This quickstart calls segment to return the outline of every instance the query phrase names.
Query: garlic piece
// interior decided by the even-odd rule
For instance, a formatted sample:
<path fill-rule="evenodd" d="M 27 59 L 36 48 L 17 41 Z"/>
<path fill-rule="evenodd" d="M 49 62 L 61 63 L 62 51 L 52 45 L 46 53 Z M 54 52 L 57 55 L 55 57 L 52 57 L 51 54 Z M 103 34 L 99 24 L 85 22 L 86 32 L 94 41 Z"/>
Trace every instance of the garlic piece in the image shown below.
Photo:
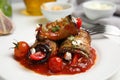
<path fill-rule="evenodd" d="M 4 15 L 2 11 L 0 9 L 0 35 L 3 35 L 11 33 L 13 30 L 13 25 L 11 21 L 8 17 Z"/>

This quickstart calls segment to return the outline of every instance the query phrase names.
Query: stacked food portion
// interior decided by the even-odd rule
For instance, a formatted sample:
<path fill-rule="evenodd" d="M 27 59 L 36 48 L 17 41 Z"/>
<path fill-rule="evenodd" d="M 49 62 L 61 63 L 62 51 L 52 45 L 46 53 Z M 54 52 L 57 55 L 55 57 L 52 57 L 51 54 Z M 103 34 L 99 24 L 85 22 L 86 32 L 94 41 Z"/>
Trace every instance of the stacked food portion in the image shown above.
<path fill-rule="evenodd" d="M 16 48 L 15 46 L 14 54 L 14 58 L 18 61 L 24 66 L 38 73 L 46 75 L 66 74 L 74 74 L 84 72 L 90 68 L 91 68 L 94 63 L 95 63 L 96 55 L 95 51 L 91 46 L 91 38 L 88 32 L 80 28 L 82 22 L 80 18 L 74 18 L 70 15 L 63 18 L 61 20 L 57 20 L 54 22 L 47 23 L 46 25 L 39 24 L 39 26 L 36 30 L 37 34 L 36 35 L 36 39 L 32 46 L 29 46 L 28 43 L 25 42 L 27 46 L 26 52 L 16 53 Z M 17 49 L 18 49 L 20 44 L 13 44 L 17 45 Z M 20 49 L 19 50 L 20 52 Z"/>

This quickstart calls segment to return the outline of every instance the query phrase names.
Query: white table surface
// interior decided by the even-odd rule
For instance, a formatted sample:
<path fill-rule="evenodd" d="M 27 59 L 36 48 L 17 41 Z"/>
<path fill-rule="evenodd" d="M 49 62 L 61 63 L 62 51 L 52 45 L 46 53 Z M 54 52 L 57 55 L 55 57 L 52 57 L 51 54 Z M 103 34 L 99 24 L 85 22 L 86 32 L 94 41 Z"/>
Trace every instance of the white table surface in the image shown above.
<path fill-rule="evenodd" d="M 23 3 L 14 3 L 16 4 L 12 4 L 13 10 L 13 14 L 12 18 L 11 18 L 15 27 L 15 29 L 13 33 L 9 35 L 4 36 L 0 36 L 0 49 L 3 50 L 7 47 L 5 46 L 1 46 L 4 45 L 10 44 L 16 40 L 30 41 L 30 39 L 35 39 L 35 33 L 34 35 L 35 31 L 34 31 L 36 28 L 36 24 L 40 23 L 44 23 L 43 22 L 41 19 L 44 17 L 42 16 L 27 16 L 23 14 L 21 14 L 21 11 L 25 9 L 25 7 Z M 107 80 L 120 80 L 120 72 L 119 70 L 116 74 L 109 79 Z M 5 79 L 0 78 L 0 80 L 4 80 Z M 1 54 L 0 54 L 1 57 L 3 55 Z"/>

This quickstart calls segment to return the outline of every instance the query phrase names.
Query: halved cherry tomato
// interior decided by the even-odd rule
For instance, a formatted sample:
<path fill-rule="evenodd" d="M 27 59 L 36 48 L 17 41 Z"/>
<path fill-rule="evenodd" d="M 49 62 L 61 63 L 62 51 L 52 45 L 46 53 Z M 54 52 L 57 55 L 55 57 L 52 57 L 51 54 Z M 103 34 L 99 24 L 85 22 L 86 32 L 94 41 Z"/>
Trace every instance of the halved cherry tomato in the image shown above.
<path fill-rule="evenodd" d="M 62 71 L 63 67 L 63 62 L 61 58 L 57 57 L 54 57 L 50 58 L 48 65 L 49 65 L 49 69 L 53 72 L 58 72 Z"/>
<path fill-rule="evenodd" d="M 29 58 L 32 60 L 43 60 L 41 59 L 45 58 L 46 54 L 39 51 L 40 52 L 38 52 L 31 54 Z"/>
<path fill-rule="evenodd" d="M 79 30 L 82 25 L 82 19 L 78 18 L 76 19 L 77 21 L 77 26 Z"/>
<path fill-rule="evenodd" d="M 19 41 L 19 42 L 13 44 L 15 44 L 14 51 L 14 56 L 17 58 L 21 58 L 25 56 L 26 56 L 26 55 L 28 52 L 30 48 L 27 42 L 23 41 Z"/>

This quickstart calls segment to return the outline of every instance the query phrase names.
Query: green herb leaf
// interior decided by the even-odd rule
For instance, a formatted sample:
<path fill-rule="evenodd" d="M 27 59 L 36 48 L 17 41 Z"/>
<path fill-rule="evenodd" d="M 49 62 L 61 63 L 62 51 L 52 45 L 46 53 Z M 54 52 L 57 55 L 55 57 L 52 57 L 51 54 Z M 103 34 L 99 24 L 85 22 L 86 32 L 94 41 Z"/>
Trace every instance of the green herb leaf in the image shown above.
<path fill-rule="evenodd" d="M 60 28 L 57 24 L 57 26 L 55 26 L 52 28 L 52 32 L 55 32 L 60 30 Z"/>

